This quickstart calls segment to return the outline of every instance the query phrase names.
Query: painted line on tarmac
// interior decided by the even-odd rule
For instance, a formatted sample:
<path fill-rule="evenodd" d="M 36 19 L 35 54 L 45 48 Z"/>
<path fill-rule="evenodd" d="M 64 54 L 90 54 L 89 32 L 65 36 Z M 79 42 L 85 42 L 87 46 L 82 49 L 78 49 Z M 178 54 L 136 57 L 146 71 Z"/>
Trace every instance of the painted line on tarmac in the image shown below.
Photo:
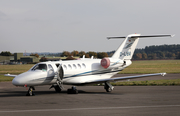
<path fill-rule="evenodd" d="M 156 108 L 171 107 L 180 107 L 180 105 L 156 105 L 152 106 L 132 106 L 118 107 L 101 107 L 87 108 L 76 108 L 62 109 L 46 109 L 32 110 L 15 110 L 7 111 L 9 110 L 5 111 L 2 111 L 1 109 L 0 113 L 14 113 L 18 112 L 16 113 L 21 112 L 42 112 L 43 110 L 43 112 L 47 111 L 45 112 L 50 111 L 69 111 L 76 110 L 74 111 L 79 110 L 101 110 L 116 109 L 124 109 L 139 108 Z"/>

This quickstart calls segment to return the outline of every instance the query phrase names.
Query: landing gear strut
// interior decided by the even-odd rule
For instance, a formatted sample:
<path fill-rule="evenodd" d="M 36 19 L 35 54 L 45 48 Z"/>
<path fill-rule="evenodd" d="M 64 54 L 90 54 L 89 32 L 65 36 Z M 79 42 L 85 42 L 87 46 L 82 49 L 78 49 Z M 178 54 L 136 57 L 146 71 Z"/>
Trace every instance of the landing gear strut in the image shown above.
<path fill-rule="evenodd" d="M 70 94 L 78 94 L 78 91 L 75 86 L 72 86 L 72 88 L 67 90 L 67 93 Z"/>
<path fill-rule="evenodd" d="M 34 90 L 36 89 L 32 86 L 30 86 L 27 92 L 26 96 L 34 96 L 35 95 L 33 91 Z"/>
<path fill-rule="evenodd" d="M 107 92 L 111 92 L 114 88 L 109 82 L 105 82 L 104 88 L 106 91 Z"/>
<path fill-rule="evenodd" d="M 48 89 L 54 88 L 57 93 L 60 93 L 62 89 L 62 88 L 58 86 L 60 85 L 55 84 L 53 85 Z"/>
<path fill-rule="evenodd" d="M 58 93 L 60 93 L 62 89 L 57 85 L 55 86 L 54 87 L 55 91 Z"/>
<path fill-rule="evenodd" d="M 63 88 L 63 81 L 62 81 L 64 76 L 64 72 L 62 66 L 60 65 L 57 70 L 57 74 L 56 72 L 57 76 L 57 80 L 56 83 L 58 83 L 53 85 L 49 88 L 51 89 L 52 88 L 56 89 L 54 90 L 59 93 L 59 91 L 60 93 Z"/>

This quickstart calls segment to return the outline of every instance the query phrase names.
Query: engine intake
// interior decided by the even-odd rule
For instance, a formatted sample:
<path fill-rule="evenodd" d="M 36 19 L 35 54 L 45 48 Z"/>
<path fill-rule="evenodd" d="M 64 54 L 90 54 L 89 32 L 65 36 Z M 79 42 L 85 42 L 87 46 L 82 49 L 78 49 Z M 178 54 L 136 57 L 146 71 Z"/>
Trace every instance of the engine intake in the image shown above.
<path fill-rule="evenodd" d="M 101 66 L 105 68 L 108 68 L 110 66 L 110 62 L 109 58 L 103 58 L 101 61 Z"/>

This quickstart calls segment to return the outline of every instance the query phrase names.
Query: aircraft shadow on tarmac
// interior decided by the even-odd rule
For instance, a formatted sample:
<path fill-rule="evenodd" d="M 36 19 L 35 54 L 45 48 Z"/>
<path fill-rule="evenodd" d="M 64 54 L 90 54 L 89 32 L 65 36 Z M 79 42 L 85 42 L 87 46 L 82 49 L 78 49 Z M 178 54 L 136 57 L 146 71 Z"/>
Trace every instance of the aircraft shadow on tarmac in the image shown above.
<path fill-rule="evenodd" d="M 6 91 L 1 91 L 0 93 L 0 97 L 15 97 L 20 96 L 18 97 L 22 96 L 26 96 L 27 91 L 12 91 L 4 90 Z M 59 93 L 58 93 L 54 91 L 33 91 L 35 92 L 35 96 L 48 95 L 56 95 L 57 94 L 62 95 L 60 94 L 64 95 L 62 94 L 73 95 L 77 95 L 75 94 L 67 94 L 67 91 L 62 91 Z M 104 94 L 109 95 L 107 94 L 111 95 L 115 94 L 118 95 L 116 94 L 120 95 L 118 94 L 122 95 L 122 92 L 121 94 L 119 93 L 114 93 L 112 92 L 108 93 L 103 91 L 101 92 L 96 92 L 88 91 L 78 90 L 78 94 Z"/>

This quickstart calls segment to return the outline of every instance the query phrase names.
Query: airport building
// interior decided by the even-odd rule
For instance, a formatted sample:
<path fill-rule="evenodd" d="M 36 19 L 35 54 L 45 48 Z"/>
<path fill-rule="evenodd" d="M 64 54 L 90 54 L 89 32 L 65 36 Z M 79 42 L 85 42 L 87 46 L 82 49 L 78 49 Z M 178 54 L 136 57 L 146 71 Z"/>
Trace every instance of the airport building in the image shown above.
<path fill-rule="evenodd" d="M 36 63 L 40 62 L 40 58 L 38 58 L 35 56 L 23 56 L 23 53 L 14 53 L 14 55 L 12 56 L 0 56 L 0 64 L 25 64 L 32 63 Z M 58 61 L 62 59 L 60 58 L 60 57 L 45 57 L 46 59 L 46 61 Z M 63 59 L 63 58 L 67 58 L 65 57 L 61 58 Z"/>
<path fill-rule="evenodd" d="M 3 64 L 15 64 L 19 63 L 17 64 L 21 63 L 25 64 L 30 63 L 35 63 L 39 62 L 39 58 L 38 58 L 34 56 L 23 56 L 23 53 L 14 53 L 14 56 L 0 56 L 0 63 Z"/>
<path fill-rule="evenodd" d="M 39 58 L 38 58 L 34 56 L 24 56 L 20 58 L 20 60 L 23 64 L 26 63 L 35 63 L 39 62 Z"/>
<path fill-rule="evenodd" d="M 14 56 L 0 56 L 0 64 L 7 64 L 12 60 L 14 60 Z"/>

